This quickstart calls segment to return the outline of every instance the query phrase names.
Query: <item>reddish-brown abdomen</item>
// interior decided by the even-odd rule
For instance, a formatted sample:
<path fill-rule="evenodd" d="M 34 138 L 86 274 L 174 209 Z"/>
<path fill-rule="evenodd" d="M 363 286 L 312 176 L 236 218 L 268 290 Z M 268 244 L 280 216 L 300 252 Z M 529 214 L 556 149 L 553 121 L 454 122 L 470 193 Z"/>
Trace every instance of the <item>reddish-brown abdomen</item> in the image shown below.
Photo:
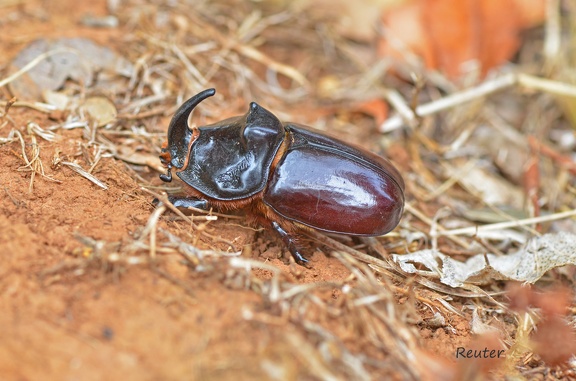
<path fill-rule="evenodd" d="M 294 142 L 275 169 L 264 195 L 264 202 L 283 217 L 323 231 L 354 235 L 365 235 L 372 236 L 385 234 L 391 230 L 399 223 L 404 205 L 403 182 L 400 176 L 392 165 L 384 159 L 331 138 L 297 127 L 290 127 L 290 131 Z"/>

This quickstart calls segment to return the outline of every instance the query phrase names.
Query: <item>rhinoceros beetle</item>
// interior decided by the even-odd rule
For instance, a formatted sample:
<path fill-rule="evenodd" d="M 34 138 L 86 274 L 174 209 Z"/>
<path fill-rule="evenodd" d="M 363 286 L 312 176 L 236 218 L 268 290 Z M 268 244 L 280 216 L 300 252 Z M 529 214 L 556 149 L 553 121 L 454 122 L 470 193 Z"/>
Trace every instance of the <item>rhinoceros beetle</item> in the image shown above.
<path fill-rule="evenodd" d="M 396 168 L 386 159 L 338 140 L 310 130 L 304 126 L 292 123 L 283 123 L 269 111 L 254 102 L 250 103 L 248 112 L 244 115 L 233 117 L 211 125 L 189 128 L 189 118 L 194 108 L 202 101 L 215 94 L 215 89 L 207 89 L 194 96 L 181 105 L 171 120 L 160 158 L 168 173 L 159 176 L 165 182 L 172 181 L 172 168 L 176 169 L 177 176 L 188 185 L 186 196 L 170 197 L 175 206 L 225 210 L 246 209 L 253 220 L 277 232 L 297 262 L 303 264 L 308 261 L 300 254 L 299 235 L 310 228 L 327 232 L 359 236 L 377 236 L 390 232 L 399 222 L 404 208 L 404 182 Z"/>

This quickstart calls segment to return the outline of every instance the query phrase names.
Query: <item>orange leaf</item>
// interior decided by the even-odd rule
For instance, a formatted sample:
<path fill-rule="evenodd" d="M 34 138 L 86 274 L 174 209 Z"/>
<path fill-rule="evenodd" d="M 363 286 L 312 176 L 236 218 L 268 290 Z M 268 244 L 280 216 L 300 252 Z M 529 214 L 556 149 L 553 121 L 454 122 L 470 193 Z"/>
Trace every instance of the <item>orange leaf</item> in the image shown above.
<path fill-rule="evenodd" d="M 521 26 L 524 28 L 528 28 L 536 26 L 542 23 L 545 18 L 546 12 L 546 5 L 545 1 L 541 0 L 514 0 L 519 13 Z"/>
<path fill-rule="evenodd" d="M 393 39 L 400 40 L 410 49 L 422 57 L 427 67 L 443 71 L 450 78 L 458 78 L 463 72 L 463 64 L 476 59 L 481 66 L 482 74 L 503 63 L 515 53 L 519 45 L 519 33 L 521 28 L 533 25 L 544 18 L 544 0 L 530 0 L 525 3 L 518 0 L 415 0 L 384 14 L 382 18 L 390 38 L 380 41 L 379 51 L 380 55 L 391 55 L 395 57 L 402 57 L 401 50 L 394 47 Z"/>
<path fill-rule="evenodd" d="M 361 112 L 374 118 L 376 125 L 380 125 L 386 120 L 388 113 L 388 106 L 386 102 L 380 99 L 372 99 L 358 104 L 354 107 L 353 111 Z"/>

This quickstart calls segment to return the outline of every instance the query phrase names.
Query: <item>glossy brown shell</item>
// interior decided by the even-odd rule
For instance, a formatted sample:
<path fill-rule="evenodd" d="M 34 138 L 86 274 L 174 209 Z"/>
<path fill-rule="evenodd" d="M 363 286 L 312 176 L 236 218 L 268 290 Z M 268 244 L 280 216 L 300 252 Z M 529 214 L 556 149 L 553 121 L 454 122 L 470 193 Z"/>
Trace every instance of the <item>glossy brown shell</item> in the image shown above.
<path fill-rule="evenodd" d="M 404 199 L 404 184 L 401 176 L 391 163 L 385 159 L 362 149 L 353 147 L 338 140 L 310 131 L 301 126 L 290 124 L 285 126 L 289 133 L 292 143 L 272 174 L 263 199 L 265 203 L 283 217 L 322 231 L 354 235 L 372 236 L 385 234 L 394 228 L 399 222 L 403 211 Z"/>

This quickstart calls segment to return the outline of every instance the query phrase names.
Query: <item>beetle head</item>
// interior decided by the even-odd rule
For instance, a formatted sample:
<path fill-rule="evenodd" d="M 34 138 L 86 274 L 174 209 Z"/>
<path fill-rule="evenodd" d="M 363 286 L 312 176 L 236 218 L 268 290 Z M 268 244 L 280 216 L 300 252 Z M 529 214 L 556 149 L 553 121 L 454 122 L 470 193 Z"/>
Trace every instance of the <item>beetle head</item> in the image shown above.
<path fill-rule="evenodd" d="M 160 156 L 161 161 L 164 166 L 168 168 L 168 173 L 159 176 L 164 181 L 169 182 L 172 180 L 171 171 L 172 166 L 180 169 L 184 166 L 191 141 L 192 132 L 189 128 L 189 119 L 194 108 L 201 102 L 207 98 L 215 94 L 215 89 L 211 88 L 203 91 L 193 96 L 180 106 L 174 115 L 169 125 L 167 137 L 167 141 L 163 144 Z"/>

